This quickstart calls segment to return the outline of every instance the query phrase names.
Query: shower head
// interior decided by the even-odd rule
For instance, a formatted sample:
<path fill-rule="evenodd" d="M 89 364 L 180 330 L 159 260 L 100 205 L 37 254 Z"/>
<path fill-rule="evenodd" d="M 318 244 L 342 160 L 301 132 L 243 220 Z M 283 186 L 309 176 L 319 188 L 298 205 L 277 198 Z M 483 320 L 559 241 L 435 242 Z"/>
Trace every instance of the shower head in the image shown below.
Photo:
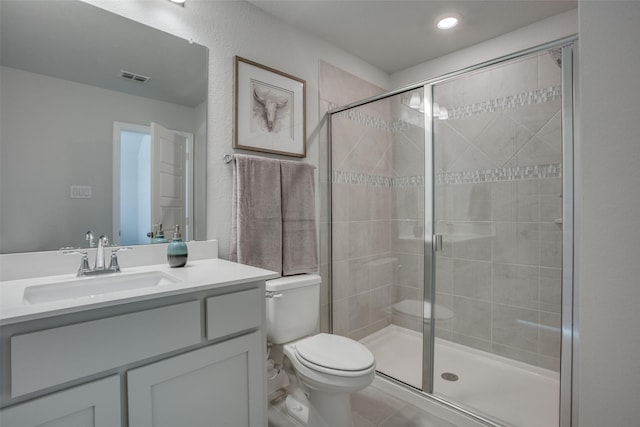
<path fill-rule="evenodd" d="M 557 67 L 561 67 L 562 63 L 561 57 L 562 53 L 561 48 L 553 48 L 549 50 L 549 53 L 554 62 L 559 66 Z"/>

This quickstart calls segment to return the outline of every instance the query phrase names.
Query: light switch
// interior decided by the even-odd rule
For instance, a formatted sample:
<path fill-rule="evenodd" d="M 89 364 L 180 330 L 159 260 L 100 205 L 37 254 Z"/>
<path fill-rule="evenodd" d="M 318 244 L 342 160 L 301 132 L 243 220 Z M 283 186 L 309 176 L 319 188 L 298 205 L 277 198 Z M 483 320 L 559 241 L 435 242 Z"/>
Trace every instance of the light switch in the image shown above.
<path fill-rule="evenodd" d="M 91 186 L 70 185 L 70 197 L 73 198 L 90 198 L 92 197 Z"/>

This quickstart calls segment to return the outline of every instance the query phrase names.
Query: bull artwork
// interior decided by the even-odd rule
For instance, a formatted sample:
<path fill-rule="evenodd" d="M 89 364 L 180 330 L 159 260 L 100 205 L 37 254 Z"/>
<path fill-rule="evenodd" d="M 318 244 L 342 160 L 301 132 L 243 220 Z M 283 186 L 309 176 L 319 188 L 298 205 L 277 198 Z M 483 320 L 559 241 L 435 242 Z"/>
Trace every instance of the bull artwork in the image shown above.
<path fill-rule="evenodd" d="M 262 90 L 258 87 L 254 87 L 253 92 L 253 98 L 254 102 L 253 107 L 254 118 L 253 123 L 260 129 L 265 130 L 270 133 L 279 133 L 282 129 L 282 122 L 284 117 L 289 111 L 289 99 L 284 96 L 276 94 L 269 90 Z"/>

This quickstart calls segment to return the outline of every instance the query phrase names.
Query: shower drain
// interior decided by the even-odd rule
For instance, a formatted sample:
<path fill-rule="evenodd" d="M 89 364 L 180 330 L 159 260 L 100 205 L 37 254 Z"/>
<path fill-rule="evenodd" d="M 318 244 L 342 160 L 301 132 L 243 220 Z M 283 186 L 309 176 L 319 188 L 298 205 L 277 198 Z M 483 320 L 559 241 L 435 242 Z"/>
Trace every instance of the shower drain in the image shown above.
<path fill-rule="evenodd" d="M 444 372 L 446 373 L 442 373 L 441 376 L 444 380 L 449 381 L 456 381 L 459 379 L 458 375 L 455 374 L 450 372 Z"/>

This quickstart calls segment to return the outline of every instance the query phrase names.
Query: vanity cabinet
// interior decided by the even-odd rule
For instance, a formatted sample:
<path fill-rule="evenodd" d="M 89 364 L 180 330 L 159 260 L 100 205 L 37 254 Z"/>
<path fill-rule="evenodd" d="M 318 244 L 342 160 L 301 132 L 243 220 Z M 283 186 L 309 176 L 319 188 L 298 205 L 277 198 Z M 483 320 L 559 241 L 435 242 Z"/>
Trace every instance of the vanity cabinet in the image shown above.
<path fill-rule="evenodd" d="M 263 344 L 261 334 L 254 332 L 243 336 L 129 371 L 127 377 L 129 422 L 129 427 L 172 427 L 184 425 L 187 419 L 189 427 L 221 426 L 263 426 L 261 405 L 256 403 L 261 401 L 261 377 L 264 373 L 260 370 Z"/>
<path fill-rule="evenodd" d="M 2 327 L 2 400 L 0 419 L 1 427 L 56 426 L 152 427 L 177 426 L 266 427 L 266 410 L 264 281 L 256 281 L 213 289 L 193 292 L 16 324 Z"/>
<path fill-rule="evenodd" d="M 5 426 L 82 427 L 112 427 L 120 424 L 121 417 L 120 394 L 120 377 L 115 375 L 110 377 L 58 392 L 4 409 L 0 413 L 0 425 Z"/>

